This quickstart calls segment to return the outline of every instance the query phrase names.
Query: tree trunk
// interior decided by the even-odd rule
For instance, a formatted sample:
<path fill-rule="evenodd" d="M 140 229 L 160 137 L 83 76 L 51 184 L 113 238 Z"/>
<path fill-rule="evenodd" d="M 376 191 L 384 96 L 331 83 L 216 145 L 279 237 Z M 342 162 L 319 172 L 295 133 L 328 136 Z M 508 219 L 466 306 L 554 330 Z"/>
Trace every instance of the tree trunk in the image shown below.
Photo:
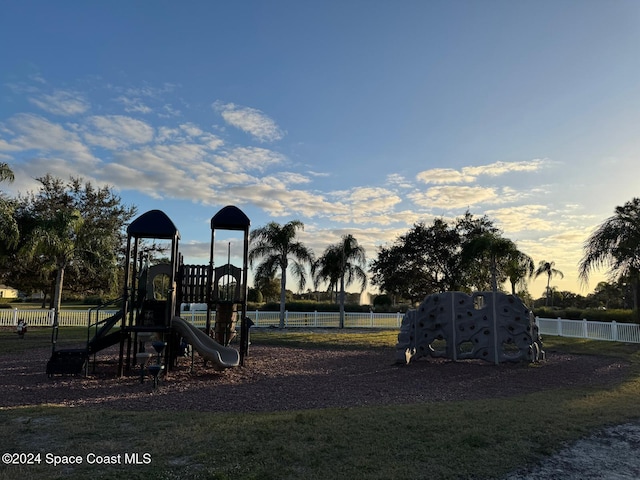
<path fill-rule="evenodd" d="M 340 309 L 339 326 L 341 329 L 344 328 L 345 311 L 344 307 L 345 299 L 344 280 L 344 276 L 340 276 Z"/>
<path fill-rule="evenodd" d="M 496 257 L 492 255 L 491 258 L 491 287 L 493 292 L 496 293 L 498 288 L 497 283 L 497 261 Z"/>
<path fill-rule="evenodd" d="M 286 268 L 284 267 L 282 268 L 281 281 L 280 306 L 280 315 L 279 324 L 280 328 L 285 328 L 285 320 L 286 298 Z"/>
<path fill-rule="evenodd" d="M 65 268 L 64 264 L 60 264 L 57 269 L 55 287 L 53 300 L 54 310 L 54 326 L 58 326 L 58 317 L 61 306 L 61 299 Z"/>
<path fill-rule="evenodd" d="M 546 301 L 545 306 L 549 306 L 550 289 L 550 285 L 551 275 L 549 272 L 548 276 L 548 280 L 546 292 Z"/>
<path fill-rule="evenodd" d="M 633 281 L 633 309 L 637 324 L 640 323 L 640 309 L 638 304 L 640 299 L 640 277 L 636 274 Z"/>

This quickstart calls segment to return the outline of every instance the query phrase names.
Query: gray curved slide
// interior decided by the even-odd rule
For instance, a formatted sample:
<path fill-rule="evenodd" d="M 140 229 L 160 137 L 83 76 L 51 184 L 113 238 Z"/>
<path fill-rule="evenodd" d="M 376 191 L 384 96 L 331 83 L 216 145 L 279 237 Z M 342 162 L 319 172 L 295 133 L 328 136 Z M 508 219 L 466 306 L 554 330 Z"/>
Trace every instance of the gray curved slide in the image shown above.
<path fill-rule="evenodd" d="M 202 357 L 213 362 L 219 367 L 226 368 L 237 367 L 240 363 L 240 356 L 238 350 L 221 345 L 189 322 L 179 317 L 173 317 L 172 321 L 172 325 L 194 348 Z"/>

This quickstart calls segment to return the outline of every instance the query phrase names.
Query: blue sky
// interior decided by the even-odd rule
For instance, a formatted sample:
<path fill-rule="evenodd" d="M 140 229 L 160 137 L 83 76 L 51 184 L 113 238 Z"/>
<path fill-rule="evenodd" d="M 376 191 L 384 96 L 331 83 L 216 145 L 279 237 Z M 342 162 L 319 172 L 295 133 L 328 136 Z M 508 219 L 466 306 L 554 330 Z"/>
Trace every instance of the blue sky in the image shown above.
<path fill-rule="evenodd" d="M 585 289 L 577 283 L 577 268 L 586 236 L 618 206 L 638 195 L 640 127 L 640 4 L 636 1 L 382 1 L 378 0 L 131 2 L 40 1 L 3 1 L 0 10 L 0 158 L 16 172 L 16 182 L 1 187 L 10 194 L 38 188 L 33 179 L 48 172 L 65 179 L 72 175 L 113 186 L 126 204 L 136 205 L 140 214 L 153 208 L 167 212 L 182 233 L 181 250 L 189 263 L 207 262 L 211 217 L 224 205 L 235 204 L 250 217 L 253 229 L 272 221 L 302 220 L 306 228 L 300 238 L 318 254 L 346 233 L 352 233 L 374 259 L 377 246 L 389 243 L 419 221 L 456 218 L 468 210 L 476 216 L 487 215 L 535 261 L 554 261 L 565 277 L 551 281 L 556 288 L 587 294 L 604 275 L 596 274 Z M 534 296 L 542 295 L 545 282 L 540 278 L 528 287 Z"/>

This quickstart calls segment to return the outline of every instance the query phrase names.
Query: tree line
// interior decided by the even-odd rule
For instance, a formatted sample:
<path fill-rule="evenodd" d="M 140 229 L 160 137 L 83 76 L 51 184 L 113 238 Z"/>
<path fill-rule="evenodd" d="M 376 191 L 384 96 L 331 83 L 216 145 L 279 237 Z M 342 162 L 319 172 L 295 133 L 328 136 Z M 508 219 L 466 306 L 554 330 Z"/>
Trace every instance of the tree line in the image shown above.
<path fill-rule="evenodd" d="M 353 235 L 345 235 L 329 246 L 318 257 L 297 238 L 305 225 L 296 219 L 283 225 L 273 222 L 251 231 L 249 260 L 254 272 L 255 289 L 273 294 L 275 282 L 279 281 L 280 309 L 283 322 L 288 274 L 293 275 L 299 290 L 304 290 L 309 279 L 317 290 L 321 286 L 334 293 L 343 319 L 346 288 L 355 282 L 362 292 L 366 287 L 368 278 L 382 292 L 398 300 L 403 299 L 414 305 L 430 293 L 451 290 L 463 291 L 496 290 L 506 283 L 511 293 L 527 297 L 526 282 L 533 277 L 543 276 L 547 279 L 545 305 L 572 298 L 566 291 L 558 300 L 558 293 L 551 285 L 552 278 L 563 276 L 553 261 L 541 260 L 537 264 L 511 240 L 505 237 L 487 216 L 475 216 L 468 211 L 452 223 L 438 217 L 430 224 L 419 222 L 390 244 L 379 247 L 376 255 L 367 266 L 366 252 Z M 79 294 L 110 295 L 120 292 L 127 224 L 136 214 L 136 207 L 123 205 L 121 199 L 107 186 L 98 188 L 78 178 L 63 181 L 48 174 L 38 179 L 39 191 L 11 198 L 0 191 L 0 280 L 21 290 L 51 292 L 53 306 L 59 308 L 62 290 Z M 586 281 L 594 269 L 607 268 L 612 281 L 597 285 L 596 292 L 609 305 L 616 304 L 614 291 L 624 293 L 626 301 L 637 308 L 640 267 L 640 199 L 635 198 L 621 206 L 592 233 L 585 243 L 584 255 L 578 267 L 580 278 Z M 0 163 L 0 183 L 14 181 L 14 175 L 7 163 Z"/>
<path fill-rule="evenodd" d="M 452 290 L 458 291 L 495 290 L 508 280 L 514 295 L 518 286 L 525 287 L 527 278 L 545 274 L 549 282 L 554 275 L 562 275 L 552 262 L 542 261 L 536 270 L 532 259 L 518 249 L 514 242 L 503 237 L 488 216 L 474 217 L 469 211 L 451 224 L 436 218 L 431 225 L 416 223 L 406 234 L 399 236 L 392 245 L 379 247 L 376 258 L 371 263 L 368 270 L 372 283 L 382 291 L 398 300 L 403 298 L 413 305 L 431 293 Z M 311 278 L 316 288 L 321 284 L 326 284 L 328 290 L 335 290 L 340 309 L 340 319 L 344 318 L 345 287 L 357 281 L 362 291 L 367 285 L 366 252 L 352 235 L 345 235 L 336 243 L 327 247 L 318 259 L 297 238 L 297 233 L 305 228 L 301 221 L 292 221 L 284 225 L 273 222 L 252 232 L 249 259 L 252 265 L 257 262 L 255 273 L 256 289 L 272 292 L 276 275 L 280 273 L 280 317 L 283 325 L 285 312 L 287 274 L 289 269 L 298 282 L 298 289 L 302 291 L 307 283 L 307 272 L 311 272 Z"/>
<path fill-rule="evenodd" d="M 390 245 L 380 246 L 369 267 L 372 282 L 384 293 L 396 299 L 406 299 L 413 305 L 431 293 L 446 291 L 496 291 L 505 283 L 509 285 L 510 293 L 521 296 L 532 306 L 532 300 L 526 289 L 527 280 L 541 276 L 546 277 L 545 306 L 573 307 L 634 308 L 638 312 L 640 268 L 640 199 L 635 198 L 620 207 L 589 236 L 584 245 L 584 255 L 578 267 L 580 278 L 586 282 L 594 270 L 607 267 L 611 282 L 600 282 L 591 296 L 586 298 L 570 292 L 558 292 L 551 284 L 552 278 L 565 276 L 551 260 L 540 260 L 536 265 L 531 257 L 518 249 L 515 243 L 504 236 L 487 216 L 476 217 L 468 211 L 461 217 L 450 223 L 438 218 L 429 225 L 423 222 L 417 223 L 406 233 L 400 236 Z M 250 262 L 261 259 L 256 268 L 256 289 L 272 288 L 276 274 L 280 273 L 280 307 L 281 325 L 284 320 L 286 282 L 290 260 L 300 291 L 306 286 L 307 265 L 315 286 L 322 282 L 339 292 L 341 320 L 344 316 L 345 286 L 358 279 L 362 290 L 366 285 L 366 259 L 364 250 L 353 236 L 347 235 L 317 258 L 295 236 L 304 226 L 300 221 L 292 221 L 283 226 L 273 222 L 251 233 Z"/>

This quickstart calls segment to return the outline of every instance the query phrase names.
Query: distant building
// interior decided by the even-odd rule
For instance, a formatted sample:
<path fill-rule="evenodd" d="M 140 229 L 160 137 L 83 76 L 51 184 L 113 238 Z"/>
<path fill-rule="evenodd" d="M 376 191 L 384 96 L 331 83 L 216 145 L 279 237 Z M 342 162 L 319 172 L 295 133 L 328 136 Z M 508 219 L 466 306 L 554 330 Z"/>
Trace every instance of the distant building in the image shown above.
<path fill-rule="evenodd" d="M 17 299 L 19 294 L 18 290 L 12 287 L 4 285 L 0 285 L 0 299 Z"/>

